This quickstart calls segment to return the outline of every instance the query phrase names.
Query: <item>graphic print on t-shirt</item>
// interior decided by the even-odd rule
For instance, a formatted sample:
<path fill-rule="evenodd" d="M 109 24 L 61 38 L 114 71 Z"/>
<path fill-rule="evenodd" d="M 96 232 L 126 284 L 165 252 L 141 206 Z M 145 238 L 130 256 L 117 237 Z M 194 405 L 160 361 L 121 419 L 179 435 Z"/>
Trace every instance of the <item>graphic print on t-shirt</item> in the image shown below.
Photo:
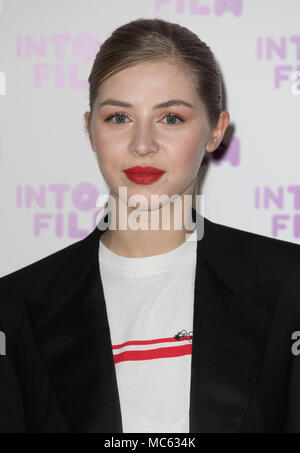
<path fill-rule="evenodd" d="M 161 358 L 177 357 L 187 355 L 191 355 L 192 351 L 192 331 L 188 332 L 186 330 L 182 330 L 172 337 L 149 340 L 136 340 L 124 342 L 124 343 L 112 346 L 114 359 L 114 363 L 116 364 L 120 362 L 143 360 L 151 360 Z M 178 346 L 178 342 L 184 343 Z"/>

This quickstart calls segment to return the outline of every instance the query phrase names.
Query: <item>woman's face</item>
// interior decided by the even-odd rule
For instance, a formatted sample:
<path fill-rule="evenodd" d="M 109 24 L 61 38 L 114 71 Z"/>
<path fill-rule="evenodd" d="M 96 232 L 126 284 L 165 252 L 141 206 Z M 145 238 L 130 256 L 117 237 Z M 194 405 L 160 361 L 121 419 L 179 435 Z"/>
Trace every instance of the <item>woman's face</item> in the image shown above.
<path fill-rule="evenodd" d="M 96 154 L 101 172 L 113 196 L 118 200 L 120 186 L 127 188 L 127 200 L 133 195 L 140 194 L 146 197 L 147 203 L 136 206 L 143 210 L 156 209 L 166 203 L 162 200 L 162 205 L 157 202 L 151 205 L 151 195 L 166 195 L 170 198 L 175 195 L 192 194 L 196 176 L 205 152 L 205 146 L 209 137 L 209 129 L 208 120 L 204 105 L 195 90 L 187 73 L 177 66 L 164 61 L 143 63 L 123 70 L 107 79 L 101 86 L 95 101 L 89 131 L 92 147 Z M 157 181 L 147 185 L 133 182 L 126 175 L 123 170 L 136 166 L 152 166 L 165 172 Z M 157 108 L 156 105 L 176 99 L 188 103 L 191 107 L 181 104 Z M 88 129 L 89 112 L 85 112 L 85 124 Z M 117 102 L 129 105 L 117 105 Z M 109 101 L 105 106 L 100 104 Z"/>

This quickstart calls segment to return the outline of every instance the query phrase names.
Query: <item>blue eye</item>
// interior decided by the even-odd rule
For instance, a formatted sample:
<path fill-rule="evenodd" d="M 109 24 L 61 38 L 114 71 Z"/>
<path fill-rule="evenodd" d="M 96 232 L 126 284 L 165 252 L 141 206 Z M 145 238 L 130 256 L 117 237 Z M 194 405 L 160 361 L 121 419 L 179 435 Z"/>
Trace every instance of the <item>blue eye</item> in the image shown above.
<path fill-rule="evenodd" d="M 169 113 L 165 115 L 163 119 L 167 118 L 167 119 L 171 118 L 175 118 L 175 120 L 179 119 L 179 122 L 184 122 L 183 118 L 179 115 L 175 113 Z M 167 123 L 173 125 L 175 124 L 176 125 L 175 121 L 174 120 L 170 123 Z"/>
<path fill-rule="evenodd" d="M 127 115 L 126 115 L 122 113 L 116 113 L 112 115 L 111 115 L 107 118 L 104 120 L 107 122 L 115 118 L 115 117 L 119 117 L 128 118 Z M 123 123 L 114 123 L 117 124 L 125 124 Z"/>
<path fill-rule="evenodd" d="M 171 123 L 167 123 L 167 124 L 172 125 L 177 125 L 176 120 L 179 120 L 179 122 L 183 122 L 185 121 L 179 114 L 168 112 L 162 119 L 168 118 L 166 119 L 172 119 Z M 128 117 L 125 113 L 121 112 L 115 112 L 115 113 L 111 115 L 105 119 L 105 122 L 108 122 L 116 118 L 123 118 L 128 119 Z M 112 121 L 113 123 L 117 125 L 120 124 L 125 124 L 125 122 L 116 122 Z"/>

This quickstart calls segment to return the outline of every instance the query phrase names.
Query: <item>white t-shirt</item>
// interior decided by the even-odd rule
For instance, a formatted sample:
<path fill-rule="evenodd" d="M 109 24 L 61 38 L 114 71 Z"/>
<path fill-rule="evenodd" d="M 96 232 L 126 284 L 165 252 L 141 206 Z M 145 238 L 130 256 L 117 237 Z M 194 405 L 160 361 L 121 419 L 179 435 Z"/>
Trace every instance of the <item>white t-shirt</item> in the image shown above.
<path fill-rule="evenodd" d="M 151 256 L 138 258 L 123 257 L 112 252 L 100 241 L 99 252 L 100 273 L 103 287 L 112 344 L 121 409 L 123 433 L 161 433 L 189 432 L 189 411 L 194 294 L 197 240 L 197 233 L 195 229 L 186 242 L 169 252 Z M 174 338 L 176 334 L 180 335 L 178 340 Z"/>

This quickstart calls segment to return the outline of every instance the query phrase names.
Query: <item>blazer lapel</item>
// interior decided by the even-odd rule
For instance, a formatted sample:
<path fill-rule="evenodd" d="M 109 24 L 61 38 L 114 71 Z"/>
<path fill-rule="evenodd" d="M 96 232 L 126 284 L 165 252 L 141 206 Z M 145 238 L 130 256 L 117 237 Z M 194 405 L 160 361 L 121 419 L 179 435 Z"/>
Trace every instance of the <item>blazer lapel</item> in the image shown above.
<path fill-rule="evenodd" d="M 28 296 L 25 300 L 26 308 L 30 318 L 34 335 L 57 399 L 61 411 L 71 432 L 100 433 L 122 433 L 121 413 L 109 326 L 100 273 L 98 257 L 99 239 L 102 232 L 96 227 L 85 239 L 75 244 L 72 252 L 58 270 L 54 278 L 40 296 Z"/>
<path fill-rule="evenodd" d="M 195 289 L 191 376 L 190 407 L 190 432 L 199 433 L 227 433 L 242 432 L 243 423 L 264 358 L 264 354 L 271 327 L 272 319 L 276 303 L 277 288 L 280 282 L 272 280 L 249 287 L 234 292 L 216 273 L 203 256 L 198 253 Z"/>
<path fill-rule="evenodd" d="M 100 231 L 98 227 L 84 239 L 73 246 L 57 273 L 42 295 L 30 296 L 25 300 L 33 331 L 60 408 L 72 432 L 122 433 L 122 419 L 110 333 L 98 259 L 99 240 L 104 227 Z M 241 430 L 243 421 L 262 363 L 276 301 L 277 280 L 268 281 L 237 290 L 229 285 L 217 269 L 212 223 L 204 218 L 204 236 L 197 244 L 197 260 L 193 328 L 190 405 L 190 432 L 237 432 Z"/>
<path fill-rule="evenodd" d="M 102 287 L 95 264 L 86 276 L 79 290 L 66 304 L 62 305 L 48 298 L 37 300 L 27 299 L 26 304 L 34 325 L 35 335 L 60 408 L 66 420 L 71 432 L 102 433 L 113 432 L 122 432 L 121 414 L 118 393 L 108 321 Z"/>

